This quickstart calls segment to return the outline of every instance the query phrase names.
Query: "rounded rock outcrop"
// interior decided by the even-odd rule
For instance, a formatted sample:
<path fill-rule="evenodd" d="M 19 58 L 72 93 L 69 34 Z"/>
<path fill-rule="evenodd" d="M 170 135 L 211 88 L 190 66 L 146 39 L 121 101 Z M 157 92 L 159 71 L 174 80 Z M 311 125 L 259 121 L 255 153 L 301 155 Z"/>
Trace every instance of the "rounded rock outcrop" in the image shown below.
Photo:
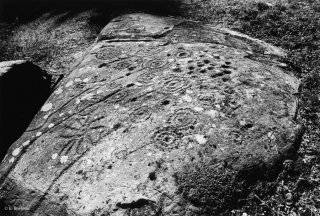
<path fill-rule="evenodd" d="M 293 157 L 300 145 L 303 129 L 293 120 L 298 106 L 296 94 L 299 82 L 280 60 L 285 57 L 284 51 L 261 41 L 229 30 L 195 22 L 141 14 L 130 14 L 112 20 L 102 31 L 95 44 L 90 47 L 82 61 L 58 87 L 39 112 L 24 134 L 10 148 L 0 167 L 1 200 L 34 215 L 93 215 L 137 215 L 182 215 L 205 214 L 208 209 L 217 213 L 238 198 L 245 196 L 242 191 L 259 180 L 277 174 L 279 165 L 285 160 Z M 208 208 L 208 204 L 216 207 Z"/>

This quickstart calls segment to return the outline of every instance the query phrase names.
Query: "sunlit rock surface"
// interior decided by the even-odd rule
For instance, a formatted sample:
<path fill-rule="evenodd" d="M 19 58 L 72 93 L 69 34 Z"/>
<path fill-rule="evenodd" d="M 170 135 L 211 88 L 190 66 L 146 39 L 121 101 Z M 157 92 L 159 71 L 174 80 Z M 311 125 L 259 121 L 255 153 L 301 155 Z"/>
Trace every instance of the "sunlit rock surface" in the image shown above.
<path fill-rule="evenodd" d="M 225 168 L 235 175 L 241 173 L 258 174 L 257 178 L 263 178 L 265 173 L 271 174 L 280 168 L 282 161 L 293 156 L 299 147 L 302 133 L 294 119 L 297 107 L 296 93 L 300 82 L 291 73 L 287 65 L 279 61 L 286 56 L 282 50 L 260 41 L 230 30 L 188 21 L 157 17 L 143 14 L 133 14 L 117 18 L 105 27 L 82 61 L 60 85 L 46 102 L 20 139 L 12 145 L 1 165 L 1 202 L 24 210 L 24 214 L 43 215 L 130 215 L 192 215 L 200 209 L 186 194 L 190 192 L 178 190 L 182 180 L 176 178 L 190 165 L 208 160 L 217 167 L 217 178 L 223 177 Z M 223 194 L 224 181 L 217 188 L 217 194 Z"/>

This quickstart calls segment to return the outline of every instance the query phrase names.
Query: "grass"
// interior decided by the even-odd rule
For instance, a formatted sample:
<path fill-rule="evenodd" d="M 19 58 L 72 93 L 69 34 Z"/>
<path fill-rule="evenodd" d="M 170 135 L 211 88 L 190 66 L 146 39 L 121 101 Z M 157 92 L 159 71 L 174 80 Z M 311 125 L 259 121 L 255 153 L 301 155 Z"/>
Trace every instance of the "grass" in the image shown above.
<path fill-rule="evenodd" d="M 126 4 L 97 6 L 80 3 L 81 7 L 74 8 L 74 4 L 61 8 L 48 6 L 25 15 L 24 10 L 9 14 L 7 20 L 0 22 L 0 61 L 15 59 L 26 58 L 31 60 L 45 69 L 56 71 L 60 73 L 68 73 L 73 62 L 94 40 L 96 35 L 111 18 L 128 10 L 132 11 L 157 12 L 161 14 L 179 15 L 185 18 L 198 20 L 228 27 L 283 48 L 289 53 L 287 63 L 295 69 L 296 75 L 302 79 L 300 111 L 298 120 L 306 126 L 307 132 L 292 170 L 282 172 L 273 182 L 263 181 L 251 188 L 245 200 L 240 200 L 227 194 L 216 194 L 212 174 L 208 168 L 208 164 L 199 163 L 179 175 L 183 176 L 176 182 L 183 188 L 189 188 L 193 189 L 191 194 L 184 192 L 186 198 L 205 207 L 205 214 L 210 215 L 209 211 L 215 211 L 227 215 L 241 215 L 245 212 L 255 215 L 301 215 L 305 216 L 320 215 L 320 177 L 320 148 L 320 129 L 319 125 L 320 95 L 320 0 L 269 0 L 265 1 L 253 0 L 181 0 L 168 4 L 142 1 L 140 5 L 122 7 Z M 218 206 L 210 207 L 218 198 L 227 202 Z M 233 181 L 230 181 L 230 190 L 235 187 Z M 224 181 L 223 177 L 215 181 Z"/>

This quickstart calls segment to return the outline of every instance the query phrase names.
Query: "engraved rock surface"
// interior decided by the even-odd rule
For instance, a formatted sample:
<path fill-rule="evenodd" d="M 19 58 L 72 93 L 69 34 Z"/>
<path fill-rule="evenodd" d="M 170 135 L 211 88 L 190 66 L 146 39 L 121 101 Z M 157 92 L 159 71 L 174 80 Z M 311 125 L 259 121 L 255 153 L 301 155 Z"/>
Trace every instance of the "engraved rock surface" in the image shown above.
<path fill-rule="evenodd" d="M 293 120 L 297 106 L 295 95 L 299 82 L 280 60 L 287 55 L 280 49 L 258 40 L 229 30 L 194 22 L 141 14 L 129 14 L 115 19 L 103 29 L 96 42 L 88 50 L 83 60 L 59 86 L 46 102 L 26 131 L 10 148 L 0 167 L 1 200 L 34 215 L 110 215 L 114 216 L 131 215 L 190 215 L 199 209 L 192 204 L 180 205 L 187 197 L 178 190 L 175 174 L 181 172 L 185 166 L 198 160 L 204 160 L 208 151 L 218 167 L 217 178 L 222 175 L 224 168 L 218 165 L 225 161 L 231 173 L 257 169 L 272 170 L 278 163 L 292 157 L 299 147 L 302 134 L 297 123 Z M 223 183 L 217 190 L 224 190 Z"/>

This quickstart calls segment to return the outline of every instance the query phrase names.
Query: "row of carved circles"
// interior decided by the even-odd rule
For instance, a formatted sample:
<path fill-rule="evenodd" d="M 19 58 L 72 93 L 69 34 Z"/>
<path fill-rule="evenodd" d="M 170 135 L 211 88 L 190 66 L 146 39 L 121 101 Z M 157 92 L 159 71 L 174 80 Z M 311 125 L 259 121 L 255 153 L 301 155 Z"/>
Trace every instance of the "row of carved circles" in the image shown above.
<path fill-rule="evenodd" d="M 138 68 L 140 68 L 145 59 L 142 58 L 129 58 L 131 59 L 127 59 L 121 60 L 116 62 L 111 65 L 112 68 L 121 71 L 125 70 L 128 71 L 133 71 Z"/>
<path fill-rule="evenodd" d="M 198 128 L 199 120 L 199 115 L 193 110 L 189 108 L 179 108 L 167 118 L 165 126 L 157 128 L 152 137 L 153 142 L 154 142 L 156 147 L 161 150 L 170 150 L 174 149 L 179 148 L 183 137 L 191 134 L 196 132 Z"/>
<path fill-rule="evenodd" d="M 156 44 L 147 45 L 143 44 L 139 44 L 138 50 L 136 54 L 134 55 L 141 57 L 145 57 L 157 55 L 160 53 L 161 53 L 166 50 L 166 48 L 165 46 L 161 46 Z"/>
<path fill-rule="evenodd" d="M 159 56 L 161 57 L 157 57 L 150 59 L 146 59 L 146 61 L 144 61 L 143 66 L 145 68 L 153 70 L 163 70 L 170 67 L 173 63 L 173 61 L 163 56 Z"/>
<path fill-rule="evenodd" d="M 176 128 L 168 126 L 169 127 L 162 127 L 158 128 L 154 134 L 153 133 L 152 139 L 155 145 L 158 149 L 163 151 L 170 150 L 177 148 L 179 148 L 179 140 L 180 140 L 182 136 Z"/>
<path fill-rule="evenodd" d="M 191 83 L 187 78 L 170 74 L 163 77 L 162 78 L 160 84 L 160 91 L 163 93 L 168 94 L 181 93 L 185 91 L 186 89 L 190 88 L 191 84 Z"/>

